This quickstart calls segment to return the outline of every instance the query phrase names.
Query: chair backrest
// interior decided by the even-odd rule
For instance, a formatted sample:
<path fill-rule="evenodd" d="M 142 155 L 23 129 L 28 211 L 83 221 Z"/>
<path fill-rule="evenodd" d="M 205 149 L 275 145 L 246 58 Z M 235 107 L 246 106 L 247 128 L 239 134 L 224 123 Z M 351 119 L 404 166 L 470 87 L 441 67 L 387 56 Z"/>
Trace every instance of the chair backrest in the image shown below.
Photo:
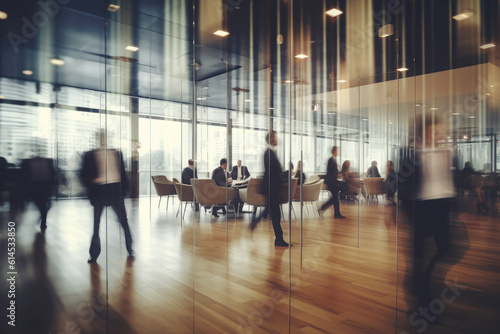
<path fill-rule="evenodd" d="M 289 199 L 288 197 L 289 191 L 289 184 L 285 182 L 280 190 L 279 197 L 278 199 L 280 204 L 283 204 L 288 203 Z M 290 191 L 291 195 L 292 193 L 292 199 L 294 195 L 297 187 L 298 179 L 294 178 L 292 180 L 291 178 Z"/>
<path fill-rule="evenodd" d="M 319 179 L 318 181 L 311 183 L 305 184 L 303 185 L 303 189 L 302 198 L 303 202 L 312 202 L 318 200 L 324 181 L 323 179 Z M 297 186 L 294 196 L 293 200 L 296 201 L 300 201 L 300 186 Z"/>
<path fill-rule="evenodd" d="M 159 196 L 163 196 L 174 195 L 176 194 L 176 190 L 173 182 L 168 180 L 167 176 L 161 175 L 156 175 L 151 177 L 157 194 Z"/>
<path fill-rule="evenodd" d="M 184 201 L 193 201 L 194 199 L 194 195 L 192 187 L 193 186 L 182 184 L 175 178 L 173 178 L 174 185 L 178 198 L 181 202 Z"/>
<path fill-rule="evenodd" d="M 202 205 L 219 205 L 226 204 L 230 200 L 234 200 L 234 189 L 230 188 L 220 187 L 217 185 L 213 179 L 194 179 L 194 178 L 190 180 L 196 198 L 198 203 Z"/>
<path fill-rule="evenodd" d="M 363 181 L 365 189 L 366 195 L 381 195 L 386 194 L 386 185 L 383 181 L 382 178 L 364 178 Z"/>
<path fill-rule="evenodd" d="M 322 179 L 318 176 L 320 175 L 313 175 L 309 177 L 305 183 L 305 184 L 314 183 Z"/>
<path fill-rule="evenodd" d="M 240 198 L 244 203 L 255 206 L 266 206 L 268 202 L 266 196 L 260 194 L 261 188 L 261 184 L 263 180 L 262 178 L 252 178 L 248 183 L 248 187 L 243 189 L 239 189 L 239 194 Z"/>

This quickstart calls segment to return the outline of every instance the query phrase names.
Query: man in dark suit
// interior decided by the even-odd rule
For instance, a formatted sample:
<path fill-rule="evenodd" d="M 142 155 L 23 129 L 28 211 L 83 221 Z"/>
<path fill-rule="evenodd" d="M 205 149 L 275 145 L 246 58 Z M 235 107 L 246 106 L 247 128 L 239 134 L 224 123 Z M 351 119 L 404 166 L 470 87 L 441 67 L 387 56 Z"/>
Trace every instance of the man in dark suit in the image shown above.
<path fill-rule="evenodd" d="M 268 200 L 268 205 L 259 217 L 255 217 L 255 210 L 250 228 L 253 231 L 261 219 L 269 214 L 270 212 L 275 236 L 275 246 L 288 247 L 289 245 L 283 238 L 283 233 L 280 222 L 281 216 L 279 200 L 279 194 L 284 182 L 282 178 L 282 168 L 275 151 L 275 148 L 278 144 L 277 132 L 272 131 L 266 135 L 266 142 L 270 145 L 264 154 L 264 163 L 265 171 L 262 184 L 261 193 L 267 196 Z"/>
<path fill-rule="evenodd" d="M 327 173 L 325 181 L 332 195 L 329 201 L 325 202 L 322 206 L 320 210 L 323 211 L 333 204 L 335 212 L 334 214 L 334 218 L 346 218 L 340 212 L 339 198 L 338 195 L 341 189 L 339 182 L 337 179 L 338 173 L 339 175 L 338 166 L 336 161 L 337 153 L 337 146 L 332 147 L 332 157 L 328 160 L 327 169 Z"/>
<path fill-rule="evenodd" d="M 128 182 L 125 171 L 123 158 L 121 152 L 113 149 L 98 149 L 84 153 L 83 164 L 80 176 L 83 183 L 87 188 L 90 201 L 94 208 L 94 230 L 89 251 L 90 255 L 88 262 L 91 263 L 95 262 L 100 254 L 101 248 L 99 234 L 100 217 L 105 206 L 111 206 L 117 215 L 120 223 L 124 231 L 126 247 L 130 258 L 134 256 L 132 248 L 132 240 L 124 204 L 124 199 L 128 186 Z"/>
<path fill-rule="evenodd" d="M 234 180 L 243 180 L 251 176 L 250 175 L 250 174 L 247 167 L 246 166 L 242 166 L 242 162 L 243 161 L 239 160 L 237 161 L 237 165 L 233 167 L 231 174 L 231 178 Z"/>
<path fill-rule="evenodd" d="M 223 157 L 220 161 L 220 166 L 213 170 L 212 174 L 212 178 L 216 183 L 218 186 L 223 187 L 229 187 L 231 184 L 232 180 L 226 170 L 227 168 L 227 159 Z M 217 211 L 222 208 L 222 215 L 226 214 L 226 211 L 224 207 L 214 207 L 212 212 L 213 216 L 218 217 Z"/>
<path fill-rule="evenodd" d="M 379 172 L 377 167 L 377 163 L 376 161 L 372 161 L 371 163 L 371 167 L 367 170 L 367 177 L 370 178 L 372 177 L 377 178 L 381 177 L 381 176 Z"/>
<path fill-rule="evenodd" d="M 220 161 L 220 166 L 213 170 L 212 174 L 212 178 L 216 183 L 218 186 L 223 187 L 227 187 L 231 185 L 232 179 L 229 175 L 226 170 L 227 168 L 227 159 L 223 157 Z"/>
<path fill-rule="evenodd" d="M 57 174 L 55 170 L 53 159 L 38 157 L 23 160 L 21 164 L 22 177 L 21 178 L 23 182 L 21 191 L 26 200 L 33 200 L 40 212 L 41 216 L 41 222 L 40 227 L 43 232 L 47 227 L 47 216 L 50 205 L 50 197 L 57 194 Z"/>
<path fill-rule="evenodd" d="M 197 173 L 197 169 L 195 169 L 194 165 L 194 161 L 193 159 L 189 159 L 188 162 L 188 167 L 184 168 L 181 178 L 182 179 L 182 183 L 187 185 L 191 185 L 191 184 L 190 180 L 193 178 L 198 178 Z"/>

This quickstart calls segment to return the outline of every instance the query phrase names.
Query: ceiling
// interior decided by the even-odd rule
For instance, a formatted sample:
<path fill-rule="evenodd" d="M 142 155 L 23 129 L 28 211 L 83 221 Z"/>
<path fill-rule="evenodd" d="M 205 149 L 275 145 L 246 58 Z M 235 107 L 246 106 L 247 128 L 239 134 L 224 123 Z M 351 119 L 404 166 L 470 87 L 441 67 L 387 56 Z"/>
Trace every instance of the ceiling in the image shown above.
<path fill-rule="evenodd" d="M 208 98 L 200 104 L 221 108 L 236 109 L 236 87 L 249 91 L 247 97 L 252 99 L 255 112 L 268 112 L 264 106 L 276 104 L 278 99 L 287 99 L 292 90 L 287 87 L 277 88 L 286 80 L 300 81 L 306 94 L 312 96 L 364 84 L 389 81 L 397 78 L 398 59 L 405 58 L 410 69 L 404 77 L 436 72 L 498 60 L 498 51 L 481 52 L 477 46 L 486 38 L 498 40 L 494 32 L 499 23 L 494 19 L 498 14 L 498 1 L 487 0 L 476 10 L 477 14 L 466 27 L 451 19 L 451 12 L 459 11 L 465 1 L 402 2 L 401 12 L 389 15 L 391 1 L 356 1 L 358 8 L 345 1 L 293 1 L 293 12 L 290 6 L 291 1 L 241 0 L 220 1 L 208 0 L 195 0 L 195 21 L 191 1 L 173 0 L 121 1 L 119 11 L 108 12 L 108 2 L 99 0 L 74 0 L 48 9 L 41 7 L 39 1 L 21 0 L 0 5 L 0 10 L 7 12 L 10 18 L 0 21 L 0 77 L 37 81 L 100 91 L 108 91 L 135 96 L 186 102 L 192 101 L 194 86 L 197 95 L 202 94 L 201 87 L 208 87 Z M 356 8 L 373 18 L 373 34 L 383 22 L 393 24 L 395 34 L 383 40 L 376 35 L 368 35 L 371 49 L 361 51 L 375 64 L 361 81 L 359 73 L 345 73 L 357 66 L 348 66 L 357 56 L 350 57 L 349 51 L 365 43 L 349 31 L 356 28 L 356 19 L 344 14 L 336 18 L 325 17 L 323 10 L 331 7 L 343 9 Z M 213 35 L 211 29 L 218 25 L 231 33 L 223 39 Z M 306 49 L 310 57 L 303 62 L 292 57 Z M 62 67 L 48 63 L 52 57 L 66 61 Z M 139 46 L 138 52 L 125 51 L 127 45 Z M 342 75 L 351 78 L 341 86 L 337 81 Z M 283 34 L 283 44 L 277 44 L 276 35 Z M 35 72 L 30 77 L 22 73 L 26 68 Z M 380 13 L 387 14 L 382 22 L 377 18 Z M 479 36 L 471 35 L 468 31 L 477 31 Z M 294 19 L 288 21 L 291 11 Z M 420 23 L 425 17 L 425 27 Z M 275 85 L 268 85 L 270 78 Z M 193 48 L 193 34 L 196 42 Z"/>

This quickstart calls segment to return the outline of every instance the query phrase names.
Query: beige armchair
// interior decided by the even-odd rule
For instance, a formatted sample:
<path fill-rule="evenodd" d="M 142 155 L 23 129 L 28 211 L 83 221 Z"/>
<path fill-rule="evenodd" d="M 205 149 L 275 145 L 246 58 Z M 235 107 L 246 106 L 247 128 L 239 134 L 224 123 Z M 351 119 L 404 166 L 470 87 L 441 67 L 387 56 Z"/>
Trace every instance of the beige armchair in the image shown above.
<path fill-rule="evenodd" d="M 166 210 L 168 210 L 168 203 L 171 196 L 173 201 L 173 196 L 176 195 L 176 191 L 175 187 L 174 182 L 170 181 L 166 176 L 162 175 L 156 175 L 151 177 L 156 191 L 156 194 L 160 197 L 159 201 L 158 208 L 160 207 L 161 200 L 163 196 L 167 196 L 167 201 Z"/>
<path fill-rule="evenodd" d="M 317 202 L 319 198 L 320 193 L 324 183 L 324 180 L 318 178 L 317 182 L 305 183 L 302 188 L 302 203 L 310 203 L 312 207 L 314 202 L 319 216 L 319 209 L 317 205 Z M 297 187 L 293 198 L 293 202 L 300 202 L 301 199 L 300 194 L 300 187 Z M 306 204 L 307 211 L 308 209 Z"/>
<path fill-rule="evenodd" d="M 189 202 L 193 203 L 194 201 L 194 195 L 193 190 L 191 185 L 188 185 L 182 184 L 175 178 L 173 178 L 173 180 L 177 195 L 180 202 L 178 210 L 176 216 L 177 217 L 181 208 L 182 204 L 182 202 L 185 202 L 185 204 L 183 216 L 184 218 L 186 208 L 188 203 Z"/>
<path fill-rule="evenodd" d="M 375 199 L 378 201 L 378 195 L 384 195 L 388 192 L 387 191 L 386 185 L 382 178 L 364 178 L 363 181 L 365 192 L 368 200 L 369 202 L 370 198 Z"/>
<path fill-rule="evenodd" d="M 262 178 L 252 178 L 248 183 L 248 187 L 243 189 L 239 189 L 239 196 L 242 202 L 249 205 L 254 207 L 254 211 L 259 207 L 267 206 L 267 197 L 261 194 L 260 193 L 262 181 Z"/>
<path fill-rule="evenodd" d="M 215 206 L 232 206 L 236 213 L 234 204 L 229 205 L 229 201 L 233 201 L 233 203 L 237 199 L 235 189 L 231 188 L 221 187 L 217 185 L 213 179 L 191 179 L 191 183 L 197 202 L 201 205 L 206 206 L 210 206 L 212 211 Z"/>

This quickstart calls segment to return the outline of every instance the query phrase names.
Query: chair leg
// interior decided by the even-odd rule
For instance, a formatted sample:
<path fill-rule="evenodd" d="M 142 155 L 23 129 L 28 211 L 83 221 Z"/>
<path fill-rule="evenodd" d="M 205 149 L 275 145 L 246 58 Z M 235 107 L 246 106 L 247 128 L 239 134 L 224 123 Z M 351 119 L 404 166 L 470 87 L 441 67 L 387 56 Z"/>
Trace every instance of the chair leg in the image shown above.
<path fill-rule="evenodd" d="M 168 207 L 170 196 L 167 196 L 167 200 L 166 211 L 168 211 Z"/>
<path fill-rule="evenodd" d="M 188 203 L 187 201 L 184 208 L 184 212 L 183 217 L 185 216 L 185 212 L 187 207 L 187 203 Z"/>
<path fill-rule="evenodd" d="M 294 215 L 294 216 L 296 220 L 297 218 L 294 208 L 292 204 L 290 204 L 292 211 Z"/>
<path fill-rule="evenodd" d="M 178 209 L 176 216 L 177 217 L 179 213 L 180 209 L 182 205 L 182 201 L 180 201 Z"/>
<path fill-rule="evenodd" d="M 159 209 L 161 202 L 162 196 L 160 196 L 158 207 Z M 168 200 L 167 199 L 167 201 L 168 201 Z"/>

